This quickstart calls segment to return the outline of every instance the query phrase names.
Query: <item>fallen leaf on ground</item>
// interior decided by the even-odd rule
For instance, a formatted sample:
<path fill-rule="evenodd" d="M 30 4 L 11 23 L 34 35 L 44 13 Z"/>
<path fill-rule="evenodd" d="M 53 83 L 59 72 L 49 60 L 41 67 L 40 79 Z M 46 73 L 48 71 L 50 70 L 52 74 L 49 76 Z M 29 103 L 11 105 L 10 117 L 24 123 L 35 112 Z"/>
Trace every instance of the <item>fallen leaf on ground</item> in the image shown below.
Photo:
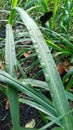
<path fill-rule="evenodd" d="M 8 110 L 9 108 L 9 101 L 10 100 L 6 99 L 5 109 Z"/>
<path fill-rule="evenodd" d="M 32 50 L 28 51 L 28 52 L 23 54 L 23 55 L 26 59 L 32 52 Z"/>
<path fill-rule="evenodd" d="M 35 126 L 35 120 L 33 119 L 24 126 L 27 128 L 34 128 Z"/>
<path fill-rule="evenodd" d="M 57 65 L 57 69 L 60 75 L 63 75 L 66 71 L 65 67 L 63 65 L 59 64 Z"/>

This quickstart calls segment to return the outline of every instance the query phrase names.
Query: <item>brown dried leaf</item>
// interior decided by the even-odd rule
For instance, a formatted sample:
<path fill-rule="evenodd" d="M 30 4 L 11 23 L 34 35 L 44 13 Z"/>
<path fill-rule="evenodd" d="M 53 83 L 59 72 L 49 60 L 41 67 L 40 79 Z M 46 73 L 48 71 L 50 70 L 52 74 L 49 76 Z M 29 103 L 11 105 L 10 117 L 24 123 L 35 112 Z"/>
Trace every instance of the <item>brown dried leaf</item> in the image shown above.
<path fill-rule="evenodd" d="M 6 99 L 5 109 L 8 110 L 10 106 L 9 105 L 9 101 L 10 100 Z"/>
<path fill-rule="evenodd" d="M 4 65 L 1 61 L 0 64 L 0 69 L 4 70 Z"/>
<path fill-rule="evenodd" d="M 32 50 L 28 51 L 28 52 L 23 54 L 23 55 L 26 59 L 32 52 Z"/>
<path fill-rule="evenodd" d="M 66 71 L 65 67 L 63 65 L 59 64 L 57 65 L 57 69 L 60 75 L 63 75 Z"/>

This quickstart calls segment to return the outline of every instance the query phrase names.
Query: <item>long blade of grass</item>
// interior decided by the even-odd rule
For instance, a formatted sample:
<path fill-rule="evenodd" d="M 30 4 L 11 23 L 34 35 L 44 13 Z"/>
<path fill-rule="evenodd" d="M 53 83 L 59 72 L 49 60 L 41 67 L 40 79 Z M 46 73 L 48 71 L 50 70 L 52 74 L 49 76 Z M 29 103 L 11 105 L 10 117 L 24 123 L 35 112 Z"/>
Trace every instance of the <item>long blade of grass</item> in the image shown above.
<path fill-rule="evenodd" d="M 63 84 L 73 73 L 73 66 L 66 74 L 63 79 Z"/>
<path fill-rule="evenodd" d="M 20 61 L 17 61 L 17 65 L 19 70 L 20 70 L 21 74 L 24 79 L 28 77 L 27 76 L 25 72 L 23 70 L 19 62 Z"/>
<path fill-rule="evenodd" d="M 16 65 L 16 59 L 15 46 L 13 35 L 12 26 L 9 24 L 7 24 L 6 29 L 6 37 L 5 50 L 5 60 L 7 72 L 13 76 L 14 77 L 15 76 L 14 72 L 14 68 Z"/>
<path fill-rule="evenodd" d="M 25 7 L 24 8 L 25 10 L 32 6 L 36 1 L 37 0 L 33 0 L 29 1 L 26 1 Z"/>
<path fill-rule="evenodd" d="M 54 6 L 53 13 L 52 22 L 52 26 L 51 24 L 53 30 L 54 26 L 55 28 L 56 20 L 56 16 L 59 4 L 60 4 L 61 0 L 54 0 Z"/>
<path fill-rule="evenodd" d="M 7 24 L 6 29 L 6 35 L 5 50 L 5 57 L 6 69 L 9 74 L 13 77 L 15 77 L 14 68 L 16 65 L 16 58 L 15 49 L 15 45 L 13 35 L 12 26 L 9 24 Z M 18 129 L 20 125 L 20 120 L 19 111 L 18 96 L 18 92 L 16 91 L 12 88 L 10 88 L 9 84 L 8 87 L 8 96 L 10 103 L 10 107 L 12 119 L 13 125 L 14 130 Z"/>
<path fill-rule="evenodd" d="M 43 81 L 37 80 L 30 78 L 22 80 L 22 84 L 24 82 L 28 82 L 28 83 L 32 85 L 30 86 L 42 88 L 45 90 L 48 90 L 49 92 L 49 89 L 47 83 Z"/>
<path fill-rule="evenodd" d="M 12 8 L 16 7 L 19 0 L 12 0 L 12 5 L 11 3 Z"/>
<path fill-rule="evenodd" d="M 49 49 L 39 29 L 36 25 L 35 23 L 28 15 L 24 10 L 18 7 L 15 8 L 20 15 L 20 16 L 27 28 L 29 32 L 33 42 L 33 44 L 38 55 L 39 60 L 43 70 L 45 77 L 46 81 L 48 84 L 49 89 L 53 100 L 54 102 L 55 107 L 57 111 L 58 116 L 64 115 L 64 114 L 70 110 L 70 108 L 67 100 L 66 97 L 64 90 L 64 87 L 61 80 L 56 68 L 56 66 L 53 59 Z M 72 115 L 70 114 L 66 116 L 61 120 L 61 123 L 64 128 L 64 130 L 72 130 L 73 128 L 73 124 Z"/>
<path fill-rule="evenodd" d="M 12 8 L 10 13 L 9 19 L 8 20 L 8 24 L 9 22 L 12 26 L 14 19 L 15 13 L 16 13 L 15 9 L 12 9 L 15 7 L 16 7 L 19 0 L 12 0 L 11 7 Z"/>
<path fill-rule="evenodd" d="M 68 83 L 66 87 L 66 90 L 69 91 L 73 84 L 73 76 L 70 77 L 72 78 L 70 78 Z"/>
<path fill-rule="evenodd" d="M 38 80 L 32 79 L 26 79 L 21 81 L 23 82 L 22 83 L 25 81 L 26 83 L 29 82 L 27 83 L 32 85 L 30 86 L 37 87 L 38 85 L 38 88 L 41 88 L 45 90 L 49 91 L 48 84 L 46 82 Z M 69 92 L 65 90 L 65 92 L 67 99 L 68 99 L 72 101 L 73 101 L 73 94 L 72 94 Z"/>

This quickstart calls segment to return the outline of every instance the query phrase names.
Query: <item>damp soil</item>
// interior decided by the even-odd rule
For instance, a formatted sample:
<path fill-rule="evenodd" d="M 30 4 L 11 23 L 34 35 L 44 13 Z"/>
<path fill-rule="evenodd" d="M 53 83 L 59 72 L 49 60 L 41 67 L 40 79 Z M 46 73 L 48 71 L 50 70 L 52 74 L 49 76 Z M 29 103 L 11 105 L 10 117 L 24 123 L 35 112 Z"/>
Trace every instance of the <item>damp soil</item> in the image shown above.
<path fill-rule="evenodd" d="M 35 120 L 35 128 L 40 128 L 46 124 L 42 118 L 38 110 L 34 109 L 34 108 L 29 106 L 25 104 L 20 103 L 19 106 L 20 120 L 20 126 L 23 127 L 29 122 L 33 119 Z M 10 108 L 8 108 L 10 107 L 6 108 L 6 102 L 7 98 L 5 94 L 0 91 L 0 130 L 11 130 L 12 126 L 12 121 L 11 117 Z M 57 125 L 53 125 L 53 126 L 47 129 L 44 130 L 51 130 L 51 128 L 53 128 Z M 48 92 L 43 93 L 46 94 L 47 98 L 48 97 L 50 96 Z"/>
<path fill-rule="evenodd" d="M 39 112 L 35 109 L 27 105 L 25 105 L 21 103 L 20 104 L 20 124 L 23 128 L 25 125 L 25 124 L 29 122 L 33 119 L 34 119 L 36 123 L 36 127 L 38 128 L 39 126 L 39 128 L 43 126 L 45 123 L 42 119 Z M 6 101 L 7 97 L 1 92 L 0 93 L 0 130 L 10 130 L 12 128 L 12 124 L 10 110 L 8 107 L 7 111 L 5 107 L 6 107 Z"/>

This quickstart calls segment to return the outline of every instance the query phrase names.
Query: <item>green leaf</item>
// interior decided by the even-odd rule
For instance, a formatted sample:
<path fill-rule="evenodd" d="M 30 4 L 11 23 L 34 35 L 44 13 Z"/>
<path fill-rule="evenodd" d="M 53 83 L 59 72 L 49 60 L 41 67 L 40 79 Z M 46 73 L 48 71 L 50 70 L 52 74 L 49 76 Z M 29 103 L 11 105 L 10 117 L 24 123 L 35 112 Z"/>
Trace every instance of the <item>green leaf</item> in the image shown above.
<path fill-rule="evenodd" d="M 16 7 L 19 0 L 12 0 L 12 5 L 11 3 L 12 8 Z"/>
<path fill-rule="evenodd" d="M 52 129 L 50 130 L 63 130 L 63 129 L 59 127 L 56 127 Z"/>
<path fill-rule="evenodd" d="M 47 83 L 44 81 L 37 80 L 30 78 L 22 80 L 22 83 L 27 82 L 30 84 L 32 84 L 30 85 L 34 87 L 43 88 L 45 90 L 46 90 L 50 91 L 49 90 Z"/>
<path fill-rule="evenodd" d="M 58 116 L 60 116 L 64 114 L 70 110 L 70 109 L 66 96 L 64 91 L 64 87 L 62 83 L 61 79 L 58 72 L 57 71 L 56 66 L 54 62 L 53 58 L 47 45 L 39 29 L 36 24 L 28 15 L 24 10 L 18 7 L 15 8 L 19 14 L 21 18 L 24 23 L 24 24 L 27 28 L 30 34 L 31 38 L 33 42 L 33 44 L 38 55 L 39 61 L 42 67 L 45 77 L 46 81 L 48 84 L 49 89 L 54 103 L 56 111 L 57 111 Z M 73 129 L 72 116 L 70 113 L 69 115 L 63 118 L 61 122 L 61 123 L 65 130 L 71 130 Z"/>
<path fill-rule="evenodd" d="M 14 19 L 14 15 L 15 17 L 16 12 L 14 8 L 15 7 L 16 7 L 19 0 L 12 0 L 11 6 L 12 8 L 11 7 L 10 17 L 9 15 L 8 24 L 9 22 L 12 26 Z"/>
<path fill-rule="evenodd" d="M 66 87 L 66 91 L 67 89 L 69 91 L 73 84 L 73 76 L 70 77 L 72 78 L 70 78 L 68 83 Z"/>
<path fill-rule="evenodd" d="M 24 79 L 28 77 L 27 76 L 25 72 L 23 70 L 18 60 L 17 63 L 18 68 L 20 71 L 22 75 L 22 76 Z"/>
<path fill-rule="evenodd" d="M 6 90 L 8 89 L 0 85 L 0 91 L 3 92 L 7 97 L 8 92 L 7 94 L 8 91 Z"/>
<path fill-rule="evenodd" d="M 33 4 L 37 1 L 36 0 L 32 0 L 30 1 L 26 1 L 26 3 L 24 7 L 25 10 L 31 7 L 33 6 L 31 5 L 35 5 Z"/>
<path fill-rule="evenodd" d="M 10 85 L 8 85 L 8 96 L 10 107 L 11 114 L 12 120 L 13 125 L 14 129 L 15 130 L 17 129 L 18 130 L 19 126 L 20 126 L 20 122 L 19 109 L 18 96 L 18 91 L 17 91 L 10 87 Z"/>
<path fill-rule="evenodd" d="M 7 24 L 6 29 L 6 36 L 5 49 L 5 59 L 6 67 L 7 71 L 10 75 L 15 76 L 14 69 L 14 68 L 16 65 L 16 59 L 15 46 L 13 35 L 12 26 L 9 24 Z"/>
<path fill-rule="evenodd" d="M 38 88 L 41 88 L 45 90 L 49 91 L 48 84 L 46 82 L 38 80 L 32 79 L 26 79 L 21 81 L 23 82 L 21 83 L 25 82 L 29 82 L 27 83 L 32 85 L 30 86 L 37 87 L 38 85 Z M 73 94 L 72 94 L 66 90 L 65 89 L 66 98 L 72 101 L 73 101 Z"/>
<path fill-rule="evenodd" d="M 6 69 L 9 74 L 13 77 L 15 77 L 15 74 L 14 69 L 16 65 L 16 60 L 15 45 L 13 35 L 12 26 L 9 24 L 7 24 L 6 29 L 6 35 L 5 50 L 5 57 Z M 13 125 L 14 129 L 15 130 L 19 128 L 20 124 L 19 108 L 18 97 L 18 92 L 12 88 L 11 88 L 9 84 L 8 85 L 8 97 L 10 104 L 10 108 L 12 120 Z"/>
<path fill-rule="evenodd" d="M 9 24 L 13 25 L 14 19 L 14 17 L 16 13 L 15 9 L 13 9 L 15 8 L 11 9 L 10 15 L 8 21 Z"/>
<path fill-rule="evenodd" d="M 65 75 L 63 79 L 63 84 L 73 73 L 73 66 Z"/>

